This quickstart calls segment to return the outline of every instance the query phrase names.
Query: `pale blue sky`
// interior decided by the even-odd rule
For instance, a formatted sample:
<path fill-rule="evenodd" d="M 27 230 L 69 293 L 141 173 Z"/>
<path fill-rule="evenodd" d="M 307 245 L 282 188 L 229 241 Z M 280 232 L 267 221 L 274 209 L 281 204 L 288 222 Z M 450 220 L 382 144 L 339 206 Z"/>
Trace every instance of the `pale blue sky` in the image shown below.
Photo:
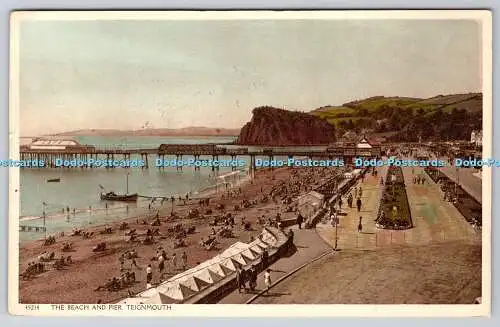
<path fill-rule="evenodd" d="M 458 20 L 450 21 L 390 21 L 386 20 L 340 21 L 304 21 L 34 21 L 22 23 L 20 38 L 20 107 L 22 136 L 89 128 L 138 129 L 149 121 L 154 128 L 173 128 L 196 126 L 239 128 L 251 118 L 251 109 L 262 104 L 306 111 L 329 104 L 335 105 L 375 95 L 425 97 L 441 94 L 481 91 L 481 59 L 480 26 L 473 21 Z"/>

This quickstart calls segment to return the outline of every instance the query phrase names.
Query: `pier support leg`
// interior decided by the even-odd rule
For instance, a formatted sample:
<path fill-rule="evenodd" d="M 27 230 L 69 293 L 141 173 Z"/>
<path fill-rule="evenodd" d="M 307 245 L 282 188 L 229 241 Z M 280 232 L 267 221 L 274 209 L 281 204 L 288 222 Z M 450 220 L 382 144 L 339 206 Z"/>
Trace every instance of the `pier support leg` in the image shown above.
<path fill-rule="evenodd" d="M 198 155 L 194 155 L 194 158 L 195 162 L 199 160 L 200 158 L 200 156 Z M 195 171 L 199 171 L 201 167 L 200 166 L 196 166 L 195 164 Z"/>
<path fill-rule="evenodd" d="M 236 157 L 235 155 L 231 155 L 231 161 L 234 162 L 236 161 Z M 232 171 L 236 171 L 237 169 L 238 168 L 234 165 L 231 165 L 231 169 Z"/>

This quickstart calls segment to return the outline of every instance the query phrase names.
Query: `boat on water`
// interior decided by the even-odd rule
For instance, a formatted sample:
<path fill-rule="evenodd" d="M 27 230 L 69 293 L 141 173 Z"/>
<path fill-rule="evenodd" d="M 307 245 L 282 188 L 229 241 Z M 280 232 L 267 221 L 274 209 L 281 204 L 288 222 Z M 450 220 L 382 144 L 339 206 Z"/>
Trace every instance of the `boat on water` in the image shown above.
<path fill-rule="evenodd" d="M 53 179 L 48 179 L 47 182 L 60 182 L 60 178 L 51 178 Z"/>
<path fill-rule="evenodd" d="M 138 195 L 139 194 L 127 194 L 123 195 L 115 194 L 117 193 L 110 191 L 112 192 L 102 193 L 100 195 L 101 200 L 115 201 L 119 201 L 132 202 L 137 201 Z"/>
<path fill-rule="evenodd" d="M 116 194 L 116 193 L 112 191 L 103 193 L 104 192 L 101 192 L 100 197 L 101 200 L 114 201 L 134 202 L 138 200 L 138 195 L 137 193 L 131 194 L 129 194 L 128 179 L 129 174 L 127 172 L 126 179 L 126 185 L 127 185 L 125 194 Z M 100 184 L 99 186 L 103 191 L 104 189 Z"/>

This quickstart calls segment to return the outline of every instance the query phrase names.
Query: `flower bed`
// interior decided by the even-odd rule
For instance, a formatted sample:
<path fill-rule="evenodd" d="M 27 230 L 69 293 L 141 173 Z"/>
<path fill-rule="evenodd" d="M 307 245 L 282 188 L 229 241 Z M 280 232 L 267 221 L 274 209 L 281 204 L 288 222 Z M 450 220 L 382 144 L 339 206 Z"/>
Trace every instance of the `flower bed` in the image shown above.
<path fill-rule="evenodd" d="M 409 205 L 405 187 L 404 179 L 402 169 L 401 167 L 395 167 L 391 166 L 388 171 L 386 183 L 385 184 L 380 206 L 376 221 L 376 228 L 397 230 L 408 229 L 413 227 Z M 394 182 L 391 176 L 395 176 L 395 180 Z"/>
<path fill-rule="evenodd" d="M 437 183 L 439 183 L 442 194 L 448 193 L 450 197 L 445 197 L 446 200 L 451 201 L 469 223 L 480 226 L 482 225 L 482 204 L 469 194 L 459 185 L 454 181 L 453 181 L 441 171 L 432 167 L 427 167 L 423 170 Z"/>

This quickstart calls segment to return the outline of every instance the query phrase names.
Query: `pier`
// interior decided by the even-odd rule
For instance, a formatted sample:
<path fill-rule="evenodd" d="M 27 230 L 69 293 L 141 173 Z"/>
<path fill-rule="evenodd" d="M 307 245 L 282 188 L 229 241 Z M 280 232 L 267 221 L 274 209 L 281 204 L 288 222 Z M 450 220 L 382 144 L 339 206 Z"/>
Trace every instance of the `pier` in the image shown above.
<path fill-rule="evenodd" d="M 246 147 L 236 148 L 228 148 L 223 145 L 211 144 L 162 144 L 158 148 L 140 149 L 100 148 L 82 145 L 75 146 L 34 148 L 26 145 L 20 147 L 20 160 L 31 160 L 44 161 L 47 167 L 56 167 L 56 159 L 89 161 L 89 159 L 100 160 L 131 160 L 132 155 L 144 161 L 144 168 L 150 168 L 151 159 L 158 159 L 165 160 L 166 156 L 173 157 L 178 160 L 182 160 L 186 156 L 192 156 L 196 160 L 208 159 L 217 160 L 221 157 L 230 157 L 233 161 L 239 156 L 250 157 L 250 172 L 255 171 L 255 157 L 267 157 L 270 161 L 277 157 L 286 157 L 290 158 L 298 157 L 312 159 L 343 159 L 345 164 L 349 164 L 354 157 L 377 158 L 381 156 L 381 147 L 363 148 L 358 148 L 354 146 L 335 147 L 318 150 L 310 149 L 306 151 L 300 151 L 293 147 L 285 147 L 268 149 L 250 150 Z M 213 171 L 219 168 L 215 166 L 211 166 Z M 177 170 L 183 170 L 180 165 Z M 195 171 L 201 167 L 194 167 Z M 84 166 L 79 168 L 88 168 Z"/>

